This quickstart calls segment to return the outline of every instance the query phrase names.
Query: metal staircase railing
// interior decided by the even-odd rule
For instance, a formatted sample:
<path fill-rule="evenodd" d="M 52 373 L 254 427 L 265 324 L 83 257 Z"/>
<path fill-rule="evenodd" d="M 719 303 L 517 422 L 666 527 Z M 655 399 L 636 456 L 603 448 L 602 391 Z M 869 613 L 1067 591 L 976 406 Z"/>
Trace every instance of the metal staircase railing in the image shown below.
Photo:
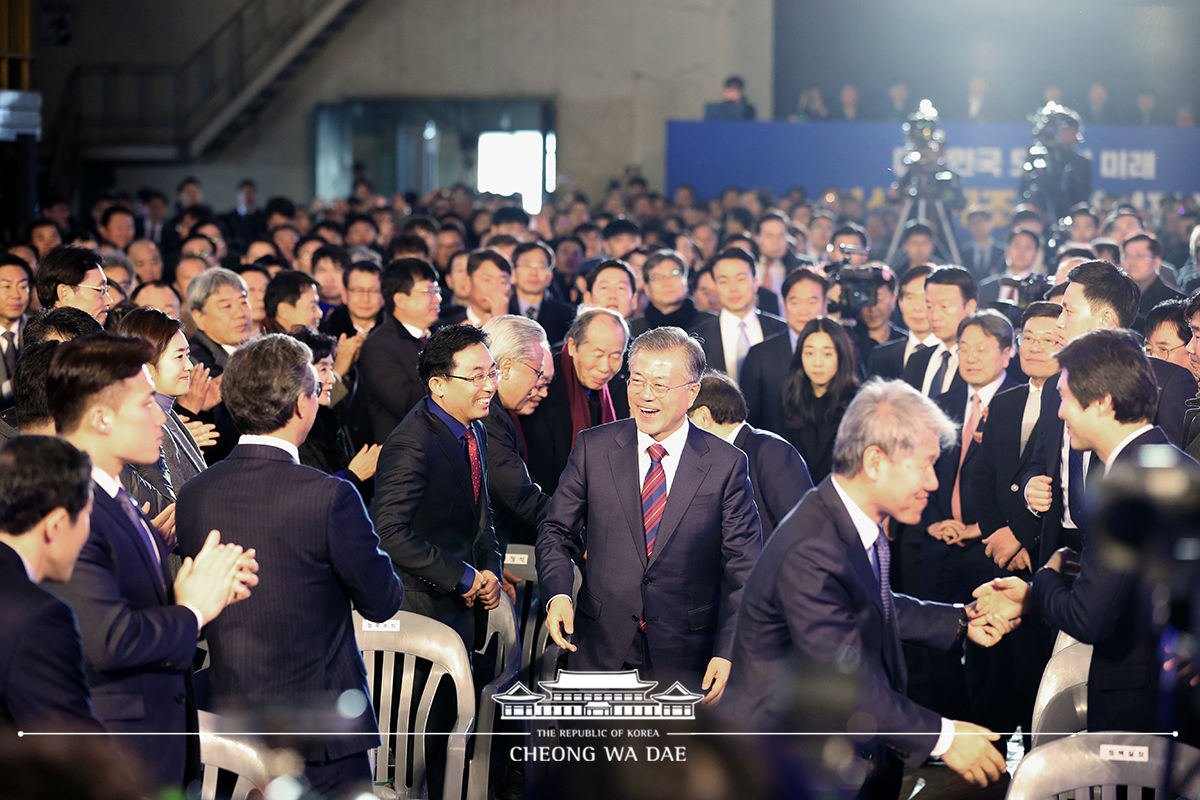
<path fill-rule="evenodd" d="M 363 0 L 249 0 L 179 65 L 92 64 L 81 66 L 71 77 L 66 96 L 74 95 L 78 104 L 78 145 L 96 154 L 111 157 L 185 159 L 201 154 L 241 112 L 336 20 L 362 4 Z"/>

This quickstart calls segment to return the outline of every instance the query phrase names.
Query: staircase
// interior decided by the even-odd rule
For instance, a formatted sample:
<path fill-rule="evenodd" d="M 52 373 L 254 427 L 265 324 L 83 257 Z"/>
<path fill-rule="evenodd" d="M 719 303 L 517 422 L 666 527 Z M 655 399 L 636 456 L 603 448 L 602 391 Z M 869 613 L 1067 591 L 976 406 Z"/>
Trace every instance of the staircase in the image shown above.
<path fill-rule="evenodd" d="M 72 73 L 52 127 L 52 174 L 70 174 L 84 161 L 185 161 L 220 149 L 252 121 L 285 85 L 368 0 L 250 0 L 180 65 L 155 66 L 97 64 L 81 66 Z"/>

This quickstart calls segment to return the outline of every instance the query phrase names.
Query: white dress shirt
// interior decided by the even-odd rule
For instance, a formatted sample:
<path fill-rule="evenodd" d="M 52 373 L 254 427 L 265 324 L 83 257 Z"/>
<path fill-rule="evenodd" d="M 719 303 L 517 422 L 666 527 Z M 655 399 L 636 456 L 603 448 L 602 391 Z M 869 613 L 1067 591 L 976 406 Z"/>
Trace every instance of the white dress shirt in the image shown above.
<path fill-rule="evenodd" d="M 1116 446 L 1105 460 L 1105 475 L 1110 470 L 1121 452 L 1134 440 L 1153 428 L 1153 424 L 1145 424 L 1127 436 Z"/>
<path fill-rule="evenodd" d="M 275 447 L 287 453 L 290 457 L 293 463 L 298 464 L 300 463 L 298 448 L 292 443 L 271 435 L 250 435 L 244 434 L 239 437 L 238 445 L 259 445 Z"/>
<path fill-rule="evenodd" d="M 970 417 L 972 395 L 977 393 L 980 398 L 980 406 L 981 412 L 988 407 L 991 401 L 1006 378 L 1006 373 L 1002 371 L 999 377 L 990 383 L 978 389 L 968 386 L 967 398 L 962 419 L 966 420 Z M 982 428 L 982 416 L 976 423 L 976 431 Z"/>
<path fill-rule="evenodd" d="M 956 342 L 952 347 L 948 347 L 940 340 L 927 366 L 923 380 L 921 393 L 928 397 L 933 398 L 947 391 L 954 377 L 958 372 L 958 357 L 957 353 L 958 347 Z M 949 352 L 950 356 L 941 387 L 931 388 L 932 381 L 940 366 L 943 352 Z"/>
<path fill-rule="evenodd" d="M 850 497 L 840 485 L 835 475 L 831 481 L 858 532 L 868 559 L 873 569 L 878 572 L 875 555 L 875 543 L 879 536 L 879 527 Z M 941 720 L 941 730 L 939 736 L 931 753 L 931 757 L 939 757 L 947 751 L 951 745 L 955 734 L 953 722 L 944 716 Z"/>
<path fill-rule="evenodd" d="M 911 332 L 909 332 L 905 347 L 902 366 L 906 366 L 910 358 L 920 345 L 924 345 L 930 348 L 935 348 L 939 345 L 940 341 L 932 332 L 928 334 L 922 339 L 918 338 Z"/>
<path fill-rule="evenodd" d="M 637 483 L 639 495 L 646 476 L 651 466 L 651 460 L 647 451 L 650 446 L 657 443 L 665 449 L 666 453 L 661 462 L 664 472 L 666 491 L 669 496 L 681 454 L 691 427 L 691 422 L 685 418 L 683 423 L 679 428 L 664 439 L 656 442 L 652 437 L 639 430 L 637 434 L 638 456 L 638 472 Z"/>
<path fill-rule="evenodd" d="M 746 332 L 750 348 L 764 340 L 761 324 L 756 311 L 752 310 L 742 317 L 736 315 L 722 308 L 718 318 L 727 373 L 736 384 L 739 380 L 738 371 L 738 344 L 741 334 L 740 322 L 745 321 Z"/>

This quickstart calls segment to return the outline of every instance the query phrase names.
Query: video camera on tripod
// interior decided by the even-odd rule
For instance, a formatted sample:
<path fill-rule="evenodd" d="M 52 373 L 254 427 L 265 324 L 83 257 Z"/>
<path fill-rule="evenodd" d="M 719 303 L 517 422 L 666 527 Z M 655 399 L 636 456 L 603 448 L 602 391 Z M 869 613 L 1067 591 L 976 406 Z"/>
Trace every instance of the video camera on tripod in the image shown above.
<path fill-rule="evenodd" d="M 898 177 L 892 191 L 905 200 L 895 233 L 887 251 L 887 258 L 890 262 L 899 246 L 905 223 L 912 219 L 929 220 L 930 205 L 936 214 L 940 238 L 953 262 L 959 264 L 961 260 L 947 208 L 959 210 L 964 204 L 959 178 L 948 166 L 945 160 L 945 134 L 940 126 L 938 112 L 929 99 L 920 101 L 918 109 L 901 127 L 905 137 L 905 152 L 902 162 L 904 173 Z"/>

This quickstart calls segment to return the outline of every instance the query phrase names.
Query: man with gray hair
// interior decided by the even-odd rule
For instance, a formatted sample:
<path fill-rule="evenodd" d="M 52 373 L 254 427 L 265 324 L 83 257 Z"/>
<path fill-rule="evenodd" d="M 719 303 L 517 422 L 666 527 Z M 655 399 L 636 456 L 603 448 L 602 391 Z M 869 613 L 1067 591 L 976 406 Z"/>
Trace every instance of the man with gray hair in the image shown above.
<path fill-rule="evenodd" d="M 189 341 L 191 359 L 206 367 L 213 380 L 209 396 L 220 400 L 220 377 L 232 353 L 248 339 L 252 330 L 252 320 L 247 287 L 241 276 L 229 270 L 218 267 L 203 271 L 192 280 L 187 289 L 187 305 L 197 330 Z M 218 441 L 214 446 L 205 449 L 204 455 L 209 464 L 216 463 L 229 453 L 237 439 L 238 433 L 223 404 L 219 402 L 215 407 L 196 416 L 201 422 L 217 425 Z"/>
<path fill-rule="evenodd" d="M 196 276 L 187 287 L 187 304 L 198 331 L 189 341 L 191 357 L 208 368 L 212 377 L 218 377 L 224 369 L 230 356 L 236 348 L 247 340 L 252 329 L 251 314 L 247 287 L 241 276 L 229 270 L 217 267 L 206 271 Z"/>
<path fill-rule="evenodd" d="M 231 608 L 205 628 L 212 656 L 210 695 L 215 710 L 261 710 L 275 705 L 332 712 L 343 694 L 356 692 L 364 702 L 340 735 L 306 737 L 298 748 L 305 761 L 305 774 L 315 792 L 332 797 L 370 783 L 369 750 L 379 745 L 378 726 L 371 704 L 364 666 L 355 639 L 351 607 L 371 622 L 384 622 L 400 609 L 404 592 L 355 488 L 345 481 L 299 464 L 298 448 L 313 426 L 322 392 L 308 347 L 287 335 L 271 334 L 259 338 L 239 349 L 228 361 L 224 389 L 225 404 L 242 434 L 229 458 L 193 478 L 179 491 L 177 531 L 181 555 L 195 555 L 211 529 L 217 528 L 255 551 L 270 577 L 250 602 Z"/>
<path fill-rule="evenodd" d="M 530 477 L 525 461 L 529 451 L 517 417 L 518 410 L 535 390 L 543 375 L 542 364 L 549 347 L 546 334 L 540 324 L 524 316 L 504 315 L 491 318 L 483 325 L 499 375 L 496 392 L 492 399 L 488 415 L 483 420 L 488 442 L 487 457 L 488 490 L 492 503 L 496 533 L 502 553 L 510 542 L 532 544 L 550 498 Z M 506 579 L 505 588 L 512 586 Z"/>
<path fill-rule="evenodd" d="M 897 797 L 904 764 L 916 767 L 932 754 L 966 779 L 981 786 L 997 779 L 1006 767 L 999 751 L 989 743 L 999 736 L 974 724 L 945 719 L 905 697 L 906 672 L 901 642 L 943 649 L 960 646 L 964 636 L 985 647 L 995 643 L 1009 626 L 1002 620 L 979 616 L 971 606 L 926 603 L 892 591 L 889 580 L 890 548 L 883 531 L 886 520 L 912 525 L 919 522 L 929 494 L 937 489 L 936 461 L 942 449 L 956 439 L 956 426 L 934 403 L 903 382 L 874 380 L 863 387 L 847 409 L 839 428 L 833 456 L 833 472 L 783 520 L 767 544 L 746 585 L 733 653 L 736 668 L 731 685 L 732 719 L 757 731 L 792 725 L 803 710 L 792 707 L 792 699 L 800 695 L 790 679 L 798 662 L 813 662 L 833 668 L 835 659 L 855 663 L 859 690 L 853 710 L 847 709 L 847 731 L 857 730 L 856 753 L 862 758 L 859 797 Z"/>
<path fill-rule="evenodd" d="M 748 477 L 747 457 L 741 450 L 691 424 L 686 414 L 698 395 L 706 358 L 700 344 L 681 329 L 670 325 L 645 332 L 634 341 L 629 361 L 628 396 L 633 418 L 581 431 L 537 535 L 538 576 L 549 602 L 547 624 L 553 640 L 567 651 L 571 669 L 598 671 L 633 669 L 669 688 L 676 680 L 691 691 L 706 691 L 705 704 L 719 702 L 731 671 L 750 667 L 733 663 L 733 633 L 745 581 L 760 552 L 760 523 Z M 573 562 L 583 571 L 583 582 L 576 600 L 572 602 Z"/>

